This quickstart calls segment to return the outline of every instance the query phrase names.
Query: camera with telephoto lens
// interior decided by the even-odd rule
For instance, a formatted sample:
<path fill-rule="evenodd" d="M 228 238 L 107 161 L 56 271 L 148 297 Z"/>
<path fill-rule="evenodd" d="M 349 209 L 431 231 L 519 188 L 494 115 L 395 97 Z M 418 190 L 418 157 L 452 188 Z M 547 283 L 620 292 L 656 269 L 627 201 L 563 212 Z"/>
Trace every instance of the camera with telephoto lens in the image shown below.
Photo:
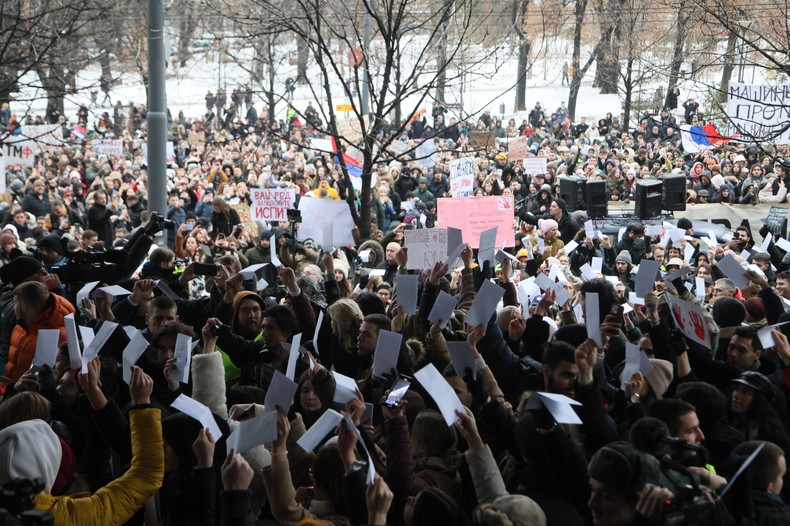
<path fill-rule="evenodd" d="M 514 206 L 514 215 L 524 222 L 533 226 L 537 226 L 538 220 L 532 213 L 528 211 L 528 205 L 527 198 L 525 197 L 515 201 Z"/>
<path fill-rule="evenodd" d="M 48 511 L 35 509 L 35 496 L 43 491 L 45 487 L 43 480 L 38 478 L 32 479 L 15 478 L 2 486 L 2 492 L 0 496 L 0 524 L 9 525 L 42 525 L 49 526 L 55 524 L 53 514 Z"/>
<path fill-rule="evenodd" d="M 155 212 L 151 214 L 152 229 L 156 232 L 164 230 L 172 230 L 176 228 L 176 224 L 174 220 L 166 219 L 160 214 Z"/>

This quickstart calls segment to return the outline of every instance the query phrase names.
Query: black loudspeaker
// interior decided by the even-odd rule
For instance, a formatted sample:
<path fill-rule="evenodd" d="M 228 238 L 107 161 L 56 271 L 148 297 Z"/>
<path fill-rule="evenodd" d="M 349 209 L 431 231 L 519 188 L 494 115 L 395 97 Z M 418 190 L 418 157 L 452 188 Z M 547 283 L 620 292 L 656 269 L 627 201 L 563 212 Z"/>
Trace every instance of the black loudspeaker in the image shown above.
<path fill-rule="evenodd" d="M 565 202 L 567 206 L 566 208 L 568 212 L 572 212 L 576 210 L 582 210 L 586 208 L 585 201 L 585 188 L 586 178 L 578 176 L 560 177 L 560 196 Z"/>
<path fill-rule="evenodd" d="M 669 211 L 686 211 L 686 187 L 687 181 L 685 175 L 671 175 L 663 178 L 662 203 L 662 209 Z"/>
<path fill-rule="evenodd" d="M 608 205 L 607 182 L 602 180 L 591 180 L 586 182 L 586 196 L 587 212 L 589 217 L 606 217 L 608 214 Z"/>
<path fill-rule="evenodd" d="M 662 182 L 657 180 L 641 180 L 636 182 L 635 201 L 635 215 L 641 219 L 652 219 L 660 216 L 662 208 Z"/>

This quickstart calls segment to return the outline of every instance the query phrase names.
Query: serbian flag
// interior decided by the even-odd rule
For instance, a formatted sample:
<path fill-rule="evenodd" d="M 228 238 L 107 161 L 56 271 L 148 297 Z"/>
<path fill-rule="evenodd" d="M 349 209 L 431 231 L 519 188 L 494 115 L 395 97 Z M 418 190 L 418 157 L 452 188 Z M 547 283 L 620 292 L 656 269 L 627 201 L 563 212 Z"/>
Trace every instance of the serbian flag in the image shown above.
<path fill-rule="evenodd" d="M 680 125 L 682 144 L 684 151 L 692 153 L 696 153 L 723 146 L 733 139 L 738 137 L 738 134 L 727 137 L 721 135 L 713 123 L 709 123 L 702 126 Z"/>
<path fill-rule="evenodd" d="M 87 137 L 88 135 L 88 131 L 84 127 L 80 125 L 75 125 L 71 133 L 73 138 L 78 139 L 83 139 Z"/>
<path fill-rule="evenodd" d="M 342 156 L 347 169 L 349 174 L 353 178 L 362 178 L 362 168 L 357 160 L 354 159 L 348 155 L 344 152 L 342 152 Z M 339 164 L 339 156 L 340 152 L 334 137 L 331 137 L 332 144 L 332 148 L 335 154 L 337 164 Z"/>

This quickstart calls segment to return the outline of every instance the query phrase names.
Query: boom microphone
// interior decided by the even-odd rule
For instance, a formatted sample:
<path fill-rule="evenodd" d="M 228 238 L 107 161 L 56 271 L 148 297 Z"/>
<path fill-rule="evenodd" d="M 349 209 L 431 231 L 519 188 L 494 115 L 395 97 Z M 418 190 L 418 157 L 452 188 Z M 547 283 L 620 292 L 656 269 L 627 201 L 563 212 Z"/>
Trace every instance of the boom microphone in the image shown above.
<path fill-rule="evenodd" d="M 668 445 L 673 447 L 701 453 L 705 453 L 705 449 L 701 446 L 692 444 L 685 440 L 669 436 L 669 432 L 668 428 L 664 422 L 658 419 L 650 417 L 645 417 L 636 422 L 633 426 L 629 434 L 629 440 L 635 448 L 660 458 L 664 451 L 664 445 Z"/>

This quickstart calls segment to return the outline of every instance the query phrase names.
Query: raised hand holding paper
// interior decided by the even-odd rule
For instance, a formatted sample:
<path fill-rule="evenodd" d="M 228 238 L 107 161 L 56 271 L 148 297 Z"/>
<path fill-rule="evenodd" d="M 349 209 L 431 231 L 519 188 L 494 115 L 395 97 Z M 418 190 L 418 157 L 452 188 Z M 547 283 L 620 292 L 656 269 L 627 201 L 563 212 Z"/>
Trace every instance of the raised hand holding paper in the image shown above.
<path fill-rule="evenodd" d="M 373 376 L 382 377 L 396 367 L 403 338 L 402 334 L 390 331 L 384 329 L 380 329 L 378 334 L 377 345 L 375 350 L 372 371 Z"/>
<path fill-rule="evenodd" d="M 412 315 L 416 313 L 418 296 L 418 275 L 398 274 L 396 280 L 397 304 L 403 307 L 406 314 Z"/>
<path fill-rule="evenodd" d="M 452 425 L 459 419 L 455 411 L 464 411 L 464 407 L 453 389 L 432 363 L 415 373 L 415 377 L 426 391 L 433 398 L 448 426 Z"/>
<path fill-rule="evenodd" d="M 452 316 L 458 300 L 443 291 L 440 291 L 429 315 L 428 319 L 431 323 L 441 319 L 441 328 L 446 327 L 447 323 Z"/>

